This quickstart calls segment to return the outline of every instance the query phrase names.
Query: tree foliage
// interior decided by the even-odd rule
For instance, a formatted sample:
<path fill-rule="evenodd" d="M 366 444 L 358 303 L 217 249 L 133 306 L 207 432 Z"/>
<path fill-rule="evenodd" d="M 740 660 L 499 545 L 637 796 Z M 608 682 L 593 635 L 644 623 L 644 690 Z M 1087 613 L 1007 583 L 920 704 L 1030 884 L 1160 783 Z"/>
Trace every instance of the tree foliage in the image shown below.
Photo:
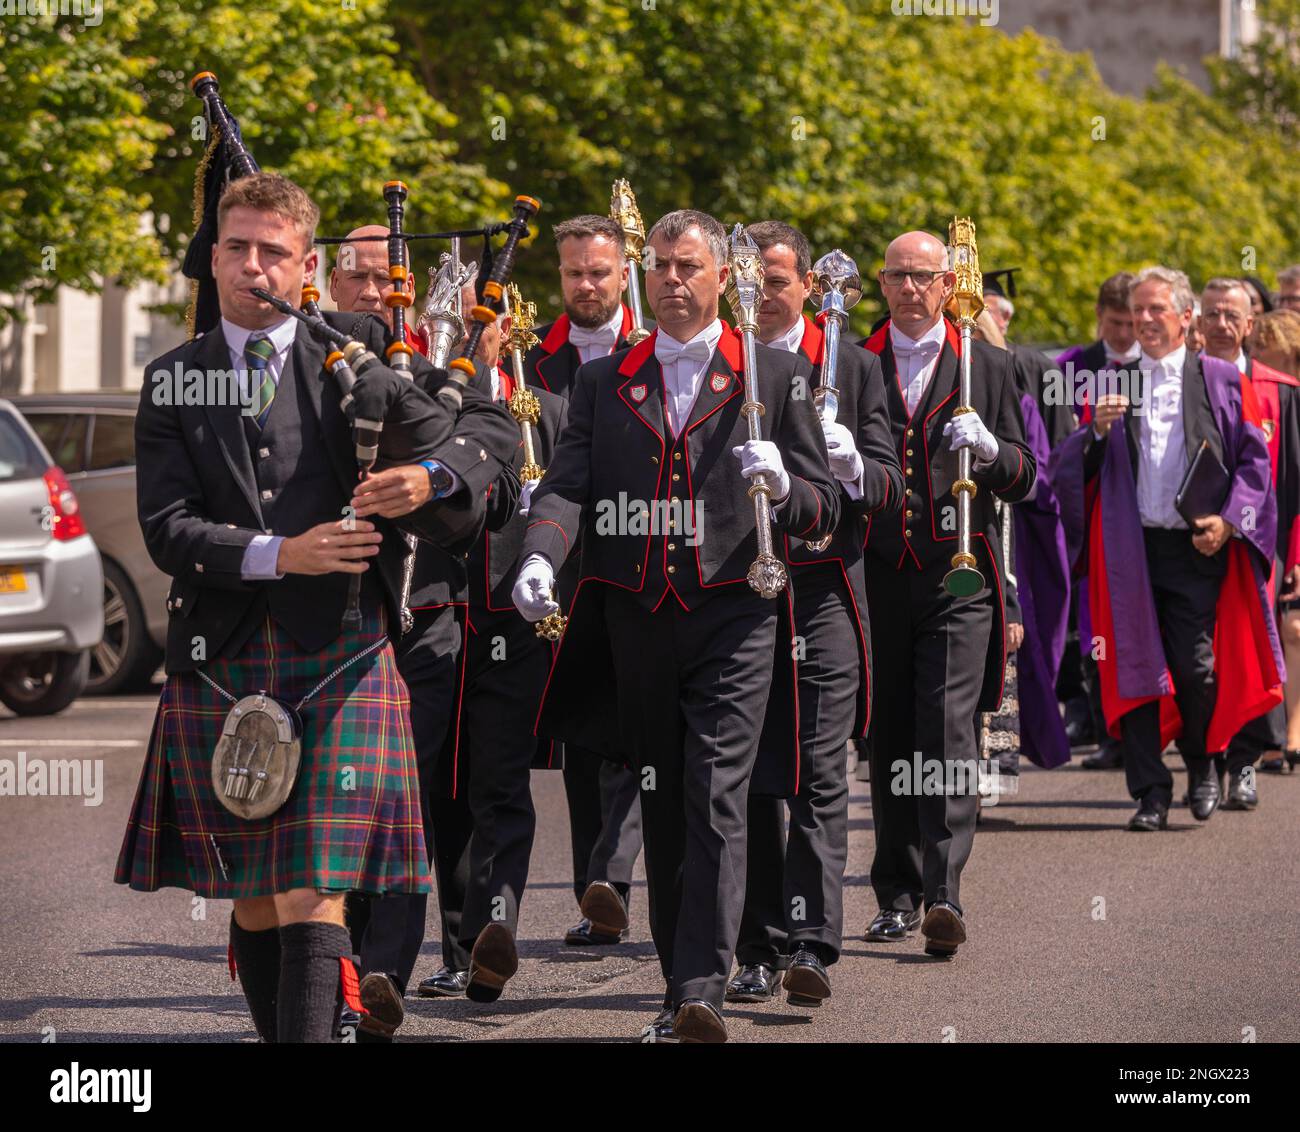
<path fill-rule="evenodd" d="M 1021 267 L 1016 333 L 1024 340 L 1065 341 L 1090 336 L 1096 287 L 1110 272 L 1160 260 L 1181 267 L 1196 280 L 1244 270 L 1253 254 L 1264 277 L 1300 257 L 1297 172 L 1288 158 L 1285 107 L 1299 108 L 1284 44 L 1215 68 L 1215 95 L 1205 95 L 1168 72 L 1143 100 L 1117 95 L 1102 84 L 1091 61 L 1029 31 L 1013 36 L 958 19 L 894 16 L 889 4 L 852 0 L 796 5 L 776 0 L 556 0 L 525 6 L 493 0 L 462 8 L 358 0 L 355 11 L 302 0 L 204 3 L 197 13 L 165 0 L 107 6 L 101 29 L 29 31 L 11 22 L 0 85 L 0 201 L 17 205 L 0 216 L 0 293 L 48 285 L 29 249 L 52 243 L 60 249 L 58 281 L 84 286 L 105 275 L 157 275 L 189 234 L 197 106 L 185 83 L 197 69 L 214 69 L 260 163 L 299 179 L 321 205 L 327 231 L 384 219 L 380 185 L 395 175 L 410 183 L 412 228 L 444 227 L 506 216 L 511 195 L 522 192 L 542 198 L 541 235 L 519 260 L 519 282 L 547 314 L 559 303 L 549 224 L 579 212 L 606 212 L 612 180 L 629 177 L 648 221 L 674 207 L 704 207 L 726 223 L 781 217 L 804 229 L 818 253 L 840 245 L 873 277 L 891 236 L 917 226 L 943 233 L 954 213 L 975 217 L 984 267 Z M 871 284 L 854 320 L 863 330 L 882 308 Z M 1262 13 L 1294 13 L 1300 0 L 1259 0 Z M 156 238 L 135 235 L 144 212 L 153 215 Z M 1278 75 L 1261 86 L 1258 67 Z"/>

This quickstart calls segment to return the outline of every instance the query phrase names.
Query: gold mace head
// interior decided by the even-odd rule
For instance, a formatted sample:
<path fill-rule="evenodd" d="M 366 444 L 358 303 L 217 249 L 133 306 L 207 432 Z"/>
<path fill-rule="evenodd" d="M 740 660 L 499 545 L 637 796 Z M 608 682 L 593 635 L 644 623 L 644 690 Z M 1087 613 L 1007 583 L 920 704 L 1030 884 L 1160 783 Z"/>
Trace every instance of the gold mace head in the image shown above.
<path fill-rule="evenodd" d="M 625 258 L 639 260 L 645 240 L 645 227 L 630 184 L 626 179 L 620 178 L 613 183 L 611 190 L 610 216 L 623 228 L 625 242 L 624 251 Z"/>
<path fill-rule="evenodd" d="M 982 278 L 980 269 L 974 222 L 971 218 L 954 217 L 949 228 L 949 244 L 948 248 L 949 268 L 957 276 L 950 302 L 959 320 L 973 322 L 984 308 Z"/>
<path fill-rule="evenodd" d="M 530 331 L 536 322 L 536 303 L 523 301 L 518 287 L 514 282 L 507 284 L 505 310 L 511 316 L 511 328 L 508 341 L 509 349 L 519 349 L 521 353 L 525 353 L 540 340 Z"/>

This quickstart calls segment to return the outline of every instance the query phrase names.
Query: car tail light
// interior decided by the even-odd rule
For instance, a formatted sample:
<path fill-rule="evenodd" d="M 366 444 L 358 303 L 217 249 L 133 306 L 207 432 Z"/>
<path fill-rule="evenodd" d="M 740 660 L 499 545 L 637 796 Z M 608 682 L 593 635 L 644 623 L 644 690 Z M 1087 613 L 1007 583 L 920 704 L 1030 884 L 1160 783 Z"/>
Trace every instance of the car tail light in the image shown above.
<path fill-rule="evenodd" d="M 53 538 L 59 541 L 67 541 L 84 535 L 87 529 L 80 514 L 78 501 L 63 471 L 56 466 L 49 469 L 43 477 L 48 493 L 52 517 L 51 533 Z"/>

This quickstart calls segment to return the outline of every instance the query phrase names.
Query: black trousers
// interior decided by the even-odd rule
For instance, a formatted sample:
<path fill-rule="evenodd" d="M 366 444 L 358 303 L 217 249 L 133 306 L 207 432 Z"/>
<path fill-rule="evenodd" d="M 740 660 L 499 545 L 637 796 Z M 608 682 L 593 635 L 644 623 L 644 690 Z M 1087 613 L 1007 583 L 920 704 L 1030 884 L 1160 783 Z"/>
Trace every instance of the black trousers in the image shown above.
<path fill-rule="evenodd" d="M 426 850 L 431 854 L 434 845 L 431 806 L 436 787 L 441 755 L 455 703 L 461 630 L 454 607 L 448 606 L 414 612 L 415 624 L 396 646 L 399 670 L 408 687 L 412 730 L 416 754 Z M 388 974 L 404 994 L 424 940 L 428 895 L 397 893 L 378 896 L 350 893 L 346 901 L 346 913 L 354 952 L 359 956 L 362 975 L 377 972 Z"/>
<path fill-rule="evenodd" d="M 1284 702 L 1249 722 L 1233 737 L 1226 751 L 1214 757 L 1217 774 L 1236 774 L 1248 766 L 1253 766 L 1264 753 L 1271 750 L 1282 750 L 1286 745 L 1286 710 Z"/>
<path fill-rule="evenodd" d="M 1144 545 L 1165 658 L 1174 682 L 1176 703 L 1183 720 L 1182 735 L 1176 743 L 1187 767 L 1190 787 L 1209 774 L 1212 766 L 1205 749 L 1207 730 L 1215 706 L 1217 689 L 1214 671 L 1213 640 L 1217 600 L 1227 565 L 1226 550 L 1209 559 L 1194 548 L 1189 531 L 1144 528 Z M 1120 721 L 1127 786 L 1133 798 L 1167 806 L 1172 802 L 1173 776 L 1163 762 L 1159 728 L 1159 704 L 1152 702 L 1125 714 Z"/>
<path fill-rule="evenodd" d="M 564 751 L 563 776 L 570 820 L 574 894 L 579 902 L 589 884 L 598 880 L 608 881 L 629 904 L 634 864 L 642 848 L 641 818 L 638 777 L 634 770 L 585 749 L 566 744 Z"/>
<path fill-rule="evenodd" d="M 536 822 L 530 787 L 531 764 L 538 745 L 533 729 L 552 654 L 528 623 L 514 613 L 494 614 L 473 610 L 466 648 L 464 684 L 460 706 L 457 797 L 436 796 L 433 801 L 433 852 L 438 888 L 444 964 L 455 970 L 469 969 L 470 952 L 479 933 L 490 922 L 504 923 L 516 934 L 520 904 L 527 879 Z"/>
<path fill-rule="evenodd" d="M 690 997 L 706 1000 L 720 1009 L 737 939 L 744 896 L 746 861 L 746 800 L 771 684 L 777 619 L 775 602 L 763 600 L 743 586 L 730 586 L 688 613 L 669 594 L 654 613 L 611 586 L 606 603 L 606 618 L 616 670 L 619 710 L 639 775 L 652 934 L 674 1008 Z"/>
<path fill-rule="evenodd" d="M 779 798 L 751 796 L 748 803 L 748 859 L 746 894 L 737 949 L 738 963 L 782 966 L 782 957 L 809 943 L 825 964 L 837 961 L 842 941 L 842 886 L 847 854 L 848 787 L 845 750 L 854 723 L 860 686 L 861 649 L 850 599 L 838 564 L 794 571 L 795 629 L 805 646 L 798 664 L 799 734 L 802 768 L 798 794 L 788 800 L 790 820 L 788 838 L 785 826 L 786 803 Z"/>
<path fill-rule="evenodd" d="M 960 908 L 960 875 L 972 848 L 978 799 L 976 720 L 996 599 L 988 586 L 969 598 L 952 598 L 942 584 L 949 563 L 942 559 L 920 570 L 907 564 L 899 570 L 868 554 L 866 576 L 871 623 L 871 643 L 875 680 L 871 734 L 871 795 L 875 841 L 871 880 L 881 910 L 911 911 L 943 899 Z"/>

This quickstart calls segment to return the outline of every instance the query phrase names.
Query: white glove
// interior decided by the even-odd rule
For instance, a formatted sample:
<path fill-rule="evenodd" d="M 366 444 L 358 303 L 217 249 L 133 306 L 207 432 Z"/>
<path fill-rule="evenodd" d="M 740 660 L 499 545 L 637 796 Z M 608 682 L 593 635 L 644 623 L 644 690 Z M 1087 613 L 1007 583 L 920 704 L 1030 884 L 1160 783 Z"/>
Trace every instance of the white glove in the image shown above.
<path fill-rule="evenodd" d="M 535 622 L 558 611 L 559 607 L 552 597 L 555 578 L 554 570 L 550 562 L 541 554 L 532 554 L 523 563 L 512 591 L 512 601 L 526 621 Z"/>
<path fill-rule="evenodd" d="M 944 427 L 943 435 L 950 438 L 950 450 L 956 450 L 961 447 L 970 447 L 978 461 L 987 464 L 992 463 L 997 457 L 999 448 L 997 440 L 980 419 L 976 413 L 972 412 L 953 417 Z"/>
<path fill-rule="evenodd" d="M 772 491 L 772 502 L 779 502 L 788 496 L 790 489 L 790 478 L 784 467 L 778 446 L 771 441 L 751 440 L 732 449 L 732 453 L 741 460 L 741 474 L 749 479 L 760 473 L 768 477 Z"/>
<path fill-rule="evenodd" d="M 523 481 L 521 493 L 519 500 L 519 514 L 526 517 L 529 513 L 529 509 L 531 501 L 531 495 L 536 487 L 540 482 L 539 478 Z"/>
<path fill-rule="evenodd" d="M 837 480 L 847 483 L 857 483 L 863 474 L 863 461 L 852 434 L 846 426 L 832 422 L 823 422 L 822 427 L 829 458 L 830 469 Z"/>

